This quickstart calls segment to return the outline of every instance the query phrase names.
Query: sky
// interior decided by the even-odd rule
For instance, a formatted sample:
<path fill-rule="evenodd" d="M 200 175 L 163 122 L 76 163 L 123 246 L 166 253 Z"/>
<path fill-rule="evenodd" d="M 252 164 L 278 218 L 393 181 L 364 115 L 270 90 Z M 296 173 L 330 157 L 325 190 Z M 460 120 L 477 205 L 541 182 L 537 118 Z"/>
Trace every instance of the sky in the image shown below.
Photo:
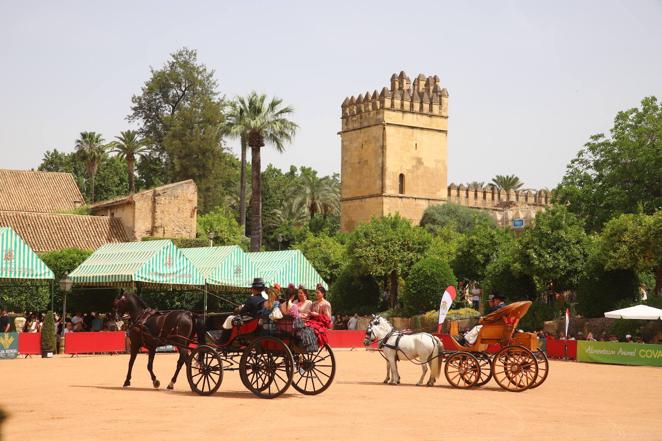
<path fill-rule="evenodd" d="M 98 131 L 108 140 L 131 127 L 126 120 L 132 97 L 149 77 L 150 67 L 160 68 L 171 53 L 182 47 L 197 49 L 200 61 L 215 71 L 221 93 L 229 98 L 255 90 L 279 97 L 295 108 L 294 120 L 301 126 L 294 142 L 281 154 L 267 147 L 261 160 L 286 169 L 290 164 L 312 166 L 324 174 L 340 172 L 340 106 L 344 98 L 387 86 L 391 74 L 404 70 L 413 79 L 417 74 L 438 75 L 449 92 L 449 182 L 488 181 L 497 174 L 517 174 L 528 188 L 554 187 L 562 179 L 566 166 L 592 134 L 608 132 L 618 111 L 638 106 L 643 97 L 662 94 L 662 1 L 488 1 L 458 2 L 332 1 L 225 2 L 221 1 L 20 1 L 0 0 L 0 168 L 35 169 L 48 148 L 71 151 L 80 131 Z M 229 148 L 238 153 L 237 141 L 228 141 Z"/>

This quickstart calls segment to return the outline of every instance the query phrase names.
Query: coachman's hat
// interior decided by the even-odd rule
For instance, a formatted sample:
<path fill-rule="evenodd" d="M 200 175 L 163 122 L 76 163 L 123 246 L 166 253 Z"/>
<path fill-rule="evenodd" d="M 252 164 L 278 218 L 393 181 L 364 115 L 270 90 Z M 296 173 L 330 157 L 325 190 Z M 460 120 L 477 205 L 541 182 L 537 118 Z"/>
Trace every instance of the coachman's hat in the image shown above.
<path fill-rule="evenodd" d="M 251 288 L 258 289 L 263 289 L 265 288 L 265 284 L 263 278 L 258 278 L 254 278 L 254 279 L 252 283 Z"/>

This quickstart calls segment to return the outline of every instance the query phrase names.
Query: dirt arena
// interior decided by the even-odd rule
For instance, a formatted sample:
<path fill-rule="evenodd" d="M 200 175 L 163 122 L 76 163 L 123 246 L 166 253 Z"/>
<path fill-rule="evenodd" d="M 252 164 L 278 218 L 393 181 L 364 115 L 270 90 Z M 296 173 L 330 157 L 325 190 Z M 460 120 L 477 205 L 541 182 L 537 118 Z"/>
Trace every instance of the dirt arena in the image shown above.
<path fill-rule="evenodd" d="M 164 390 L 177 360 L 173 354 L 158 354 L 154 369 L 163 386 L 159 391 L 152 388 L 146 368 L 146 356 L 141 355 L 136 362 L 131 389 L 121 389 L 129 356 L 87 356 L 75 358 L 5 360 L 0 363 L 2 378 L 0 404 L 10 415 L 3 428 L 4 440 L 23 440 L 34 436 L 50 438 L 55 434 L 75 440 L 304 440 L 538 440 L 662 440 L 662 368 L 599 365 L 567 362 L 551 362 L 549 379 L 541 388 L 520 393 L 502 392 L 493 381 L 483 388 L 475 390 L 453 390 L 443 377 L 434 388 L 415 387 L 420 368 L 404 363 L 399 364 L 404 384 L 397 386 L 383 385 L 384 363 L 378 354 L 360 350 L 354 351 L 338 350 L 336 354 L 338 367 L 335 383 L 320 396 L 304 396 L 291 389 L 275 400 L 258 399 L 243 388 L 237 372 L 228 372 L 218 393 L 209 397 L 196 396 L 190 391 L 183 370 L 174 392 Z"/>

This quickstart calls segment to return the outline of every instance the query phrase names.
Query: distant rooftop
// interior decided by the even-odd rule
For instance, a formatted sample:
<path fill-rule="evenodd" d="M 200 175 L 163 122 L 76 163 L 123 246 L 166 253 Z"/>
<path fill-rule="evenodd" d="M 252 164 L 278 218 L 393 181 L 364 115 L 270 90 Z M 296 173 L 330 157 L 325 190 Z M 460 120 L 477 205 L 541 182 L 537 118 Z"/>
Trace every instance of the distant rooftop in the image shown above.
<path fill-rule="evenodd" d="M 16 212 L 53 213 L 69 211 L 84 205 L 85 201 L 71 173 L 31 171 L 0 169 L 0 211 Z"/>

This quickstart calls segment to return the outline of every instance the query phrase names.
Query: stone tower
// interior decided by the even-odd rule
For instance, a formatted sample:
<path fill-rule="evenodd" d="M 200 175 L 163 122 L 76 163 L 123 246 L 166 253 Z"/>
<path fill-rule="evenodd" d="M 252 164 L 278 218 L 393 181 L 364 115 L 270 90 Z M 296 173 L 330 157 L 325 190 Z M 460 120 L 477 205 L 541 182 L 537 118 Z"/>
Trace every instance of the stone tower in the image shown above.
<path fill-rule="evenodd" d="M 432 204 L 445 203 L 447 194 L 447 146 L 448 92 L 440 87 L 440 79 L 436 76 L 427 77 L 421 74 L 412 82 L 404 72 L 392 75 L 389 88 L 346 98 L 342 104 L 341 159 L 341 228 L 346 231 L 353 229 L 358 223 L 367 222 L 372 216 L 379 217 L 397 212 L 417 224 L 420 220 L 426 207 Z"/>

